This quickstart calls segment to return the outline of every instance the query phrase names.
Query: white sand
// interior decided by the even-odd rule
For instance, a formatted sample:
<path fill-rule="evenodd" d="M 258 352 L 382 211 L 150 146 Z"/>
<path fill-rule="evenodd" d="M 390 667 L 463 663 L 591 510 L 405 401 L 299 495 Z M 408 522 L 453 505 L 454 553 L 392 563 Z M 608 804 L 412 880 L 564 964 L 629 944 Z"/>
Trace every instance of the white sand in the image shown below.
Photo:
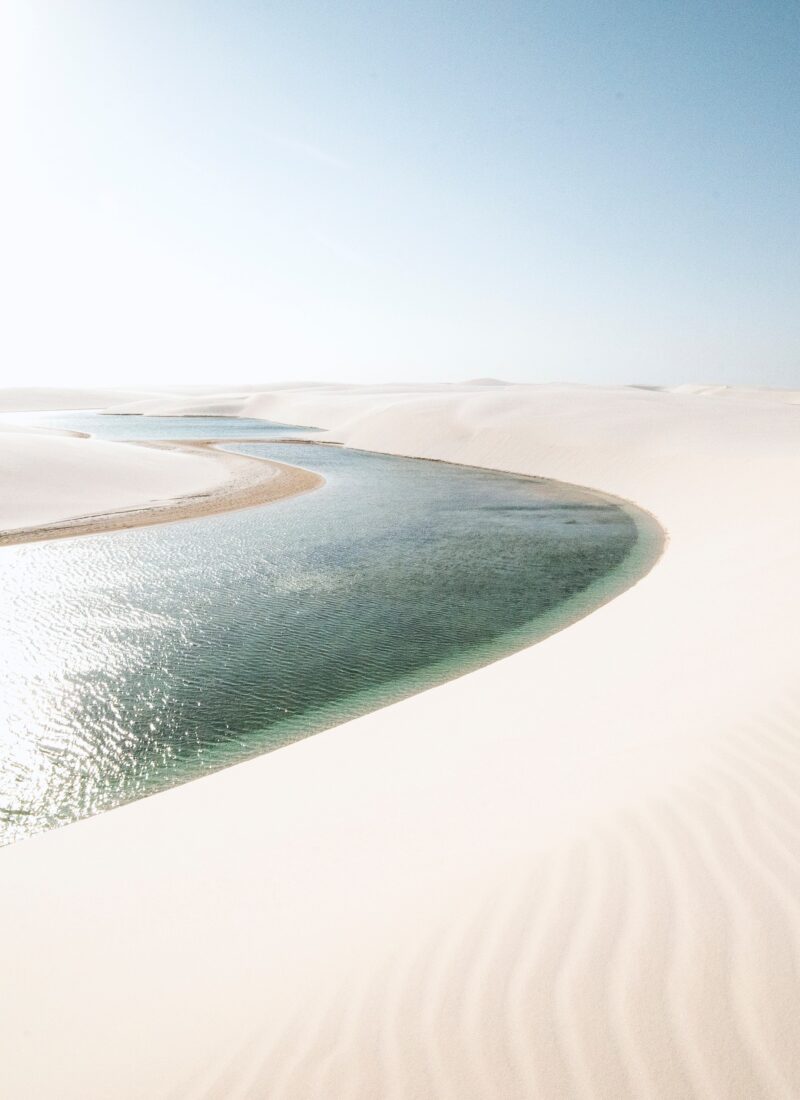
<path fill-rule="evenodd" d="M 224 485 L 230 475 L 218 452 L 211 450 L 204 455 L 161 450 L 129 444 L 71 437 L 58 433 L 4 429 L 0 426 L 0 532 L 38 526 L 100 513 L 148 507 L 153 504 L 212 491 Z"/>
<path fill-rule="evenodd" d="M 448 459 L 559 478 L 630 498 L 656 515 L 671 536 L 665 555 L 645 579 L 611 603 L 541 644 L 449 684 L 247 764 L 0 852 L 0 1095 L 30 1098 L 424 1098 L 793 1098 L 800 1095 L 800 678 L 797 667 L 800 614 L 800 414 L 794 395 L 686 393 L 575 387 L 472 387 L 428 391 L 321 388 L 243 396 L 240 414 L 325 426 L 350 445 Z"/>
<path fill-rule="evenodd" d="M 37 428 L 19 429 L 0 424 L 0 550 L 7 545 L 170 522 L 270 503 L 317 488 L 325 482 L 320 475 L 298 467 L 223 450 L 201 441 L 130 443 L 98 441 L 82 433 Z"/>
<path fill-rule="evenodd" d="M 52 388 L 30 387 L 0 388 L 0 412 L 72 410 L 104 408 L 112 404 L 128 403 L 159 395 L 150 390 L 124 388 L 72 387 Z"/>

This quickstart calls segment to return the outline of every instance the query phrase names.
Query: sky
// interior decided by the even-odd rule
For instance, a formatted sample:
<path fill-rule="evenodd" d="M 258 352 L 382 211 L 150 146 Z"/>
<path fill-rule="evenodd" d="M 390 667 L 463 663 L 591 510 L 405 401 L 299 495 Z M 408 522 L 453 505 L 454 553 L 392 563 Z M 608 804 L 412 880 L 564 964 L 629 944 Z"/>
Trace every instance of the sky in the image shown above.
<path fill-rule="evenodd" d="M 800 8 L 794 0 L 650 2 L 406 0 L 402 3 L 293 0 L 0 0 L 0 385 L 250 383 L 293 380 L 450 381 L 489 376 L 516 381 L 666 384 L 708 382 L 800 387 Z"/>

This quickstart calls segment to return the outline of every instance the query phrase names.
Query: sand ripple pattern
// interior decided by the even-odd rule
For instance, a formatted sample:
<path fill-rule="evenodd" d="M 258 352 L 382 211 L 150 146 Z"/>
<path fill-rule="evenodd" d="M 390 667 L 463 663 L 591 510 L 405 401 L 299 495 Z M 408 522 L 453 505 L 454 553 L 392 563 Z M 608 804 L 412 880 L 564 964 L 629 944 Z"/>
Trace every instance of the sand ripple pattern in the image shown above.
<path fill-rule="evenodd" d="M 271 756 L 3 851 L 3 968 L 15 997 L 1 1029 L 0 1074 L 15 1072 L 11 1093 L 64 1100 L 639 1100 L 796 1100 L 800 1095 L 800 701 L 796 660 L 800 607 L 800 419 L 797 406 L 732 393 L 718 396 L 562 387 L 493 387 L 491 392 L 405 395 L 395 408 L 386 394 L 274 398 L 274 415 L 340 426 L 345 444 L 517 470 L 603 489 L 650 508 L 669 533 L 669 547 L 653 572 L 598 611 L 530 649 Z M 88 1033 L 90 1057 L 76 1067 L 74 1053 Z"/>
<path fill-rule="evenodd" d="M 227 1075 L 205 1074 L 175 1095 L 206 1100 L 414 1098 L 418 1100 L 540 1100 L 678 1100 L 794 1100 L 800 1093 L 800 832 L 800 742 L 795 714 L 765 729 L 735 730 L 718 750 L 718 767 L 643 812 L 618 815 L 567 848 L 558 849 L 490 884 L 468 883 L 452 921 L 394 944 L 390 953 L 354 964 L 344 984 L 318 988 L 317 996 L 273 1031 L 267 1018 L 254 1027 L 246 1049 L 235 1052 Z"/>

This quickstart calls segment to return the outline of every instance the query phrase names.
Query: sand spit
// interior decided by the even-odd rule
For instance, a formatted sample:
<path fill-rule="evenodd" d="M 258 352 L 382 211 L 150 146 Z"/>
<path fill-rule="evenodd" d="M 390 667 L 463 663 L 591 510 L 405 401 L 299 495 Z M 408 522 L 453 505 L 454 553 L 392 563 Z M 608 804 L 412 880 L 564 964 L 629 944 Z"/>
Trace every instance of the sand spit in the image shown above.
<path fill-rule="evenodd" d="M 348 446 L 496 467 L 581 484 L 633 501 L 656 516 L 671 538 L 655 569 L 621 596 L 540 644 L 459 679 L 263 758 L 0 851 L 0 1094 L 32 1100 L 407 1098 L 779 1100 L 800 1096 L 800 680 L 797 671 L 800 613 L 800 411 L 791 399 L 619 388 L 507 386 L 417 389 L 311 387 L 246 395 L 239 414 L 326 427 Z"/>
<path fill-rule="evenodd" d="M 80 433 L 31 431 L 6 433 L 2 438 L 6 451 L 13 451 L 17 460 L 14 480 L 7 483 L 9 497 L 20 498 L 20 503 L 1 510 L 0 547 L 172 522 L 266 504 L 316 488 L 325 481 L 319 474 L 291 465 L 222 450 L 210 441 L 154 441 L 123 443 L 96 441 Z M 57 477 L 49 482 L 49 471 L 43 468 L 41 448 L 52 451 L 52 442 L 67 438 L 91 441 L 79 451 L 80 462 L 67 473 L 66 501 Z M 148 462 L 144 470 L 158 476 L 153 499 L 140 503 L 143 466 L 138 460 L 142 448 L 175 457 L 189 458 L 191 480 L 186 481 L 184 468 L 180 467 L 181 482 L 175 485 L 170 464 Z M 118 460 L 121 447 L 124 459 L 133 454 L 133 462 L 115 467 L 102 495 L 92 492 L 96 465 L 110 456 Z M 42 476 L 48 482 L 33 503 L 24 503 L 25 486 L 41 489 Z M 88 511 L 88 507 L 102 500 L 102 509 Z M 31 515 L 31 506 L 37 522 L 25 522 Z M 56 455 L 61 458 L 64 449 L 56 447 Z M 133 502 L 125 505 L 133 488 Z"/>

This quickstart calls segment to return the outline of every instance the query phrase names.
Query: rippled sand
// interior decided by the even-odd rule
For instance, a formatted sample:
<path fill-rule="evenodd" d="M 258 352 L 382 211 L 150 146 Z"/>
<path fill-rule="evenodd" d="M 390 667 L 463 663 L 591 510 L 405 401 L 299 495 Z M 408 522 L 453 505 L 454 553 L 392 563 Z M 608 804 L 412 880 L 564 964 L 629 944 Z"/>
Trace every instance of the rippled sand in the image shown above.
<path fill-rule="evenodd" d="M 3 1007 L 0 1041 L 6 1092 L 25 1097 L 258 1097 L 651 1098 L 792 1098 L 800 1095 L 800 797 L 800 690 L 798 686 L 800 417 L 796 394 L 470 386 L 399 392 L 332 387 L 241 396 L 241 413 L 323 426 L 352 446 L 508 469 L 586 485 L 629 499 L 652 512 L 670 535 L 667 551 L 651 573 L 611 603 L 533 648 L 305 742 L 201 781 L 0 852 Z"/>

